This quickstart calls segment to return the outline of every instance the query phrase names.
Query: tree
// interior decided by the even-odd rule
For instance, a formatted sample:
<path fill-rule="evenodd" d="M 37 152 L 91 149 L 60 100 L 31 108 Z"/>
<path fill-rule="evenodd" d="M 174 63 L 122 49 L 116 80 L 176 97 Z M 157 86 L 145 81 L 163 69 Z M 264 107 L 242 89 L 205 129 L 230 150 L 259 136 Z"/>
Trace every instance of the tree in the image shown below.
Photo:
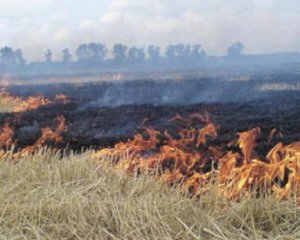
<path fill-rule="evenodd" d="M 18 49 L 14 51 L 13 48 L 7 46 L 0 49 L 0 61 L 1 65 L 8 66 L 20 66 L 25 64 L 25 59 L 24 61 L 23 55 L 21 49 Z"/>
<path fill-rule="evenodd" d="M 179 44 L 181 43 L 177 44 L 174 47 L 175 53 L 175 57 L 179 59 L 182 59 L 188 56 L 189 54 L 190 53 L 186 53 L 186 46 L 183 44 Z"/>
<path fill-rule="evenodd" d="M 242 54 L 243 49 L 244 51 L 244 45 L 240 42 L 235 42 L 237 43 L 233 43 L 227 50 L 228 57 L 229 56 L 234 57 L 239 56 L 243 55 Z"/>
<path fill-rule="evenodd" d="M 193 47 L 189 44 L 185 45 L 185 46 L 183 50 L 183 54 L 186 59 L 188 56 L 188 59 L 191 55 L 191 49 Z"/>
<path fill-rule="evenodd" d="M 174 45 L 168 45 L 166 50 L 165 54 L 168 59 L 168 60 L 173 61 L 175 59 L 176 55 L 176 49 Z"/>
<path fill-rule="evenodd" d="M 196 44 L 191 46 L 190 55 L 192 60 L 195 61 L 200 60 L 206 57 L 206 53 L 205 50 L 203 50 L 200 44 Z"/>
<path fill-rule="evenodd" d="M 47 51 L 45 53 L 46 62 L 49 63 L 53 62 L 52 61 L 52 51 L 49 49 L 47 49 Z"/>
<path fill-rule="evenodd" d="M 144 61 L 145 59 L 145 53 L 143 48 L 141 48 L 133 47 L 129 49 L 128 54 L 128 58 L 129 62 L 134 63 L 139 62 L 139 63 Z"/>
<path fill-rule="evenodd" d="M 98 61 L 103 61 L 105 59 L 107 52 L 107 50 L 104 44 L 96 43 L 90 43 L 88 46 L 89 55 L 91 59 L 89 60 Z"/>
<path fill-rule="evenodd" d="M 90 54 L 88 49 L 88 45 L 86 44 L 83 44 L 79 45 L 76 51 L 76 54 L 79 62 L 86 61 L 89 59 L 90 59 Z"/>
<path fill-rule="evenodd" d="M 127 46 L 122 44 L 116 44 L 113 46 L 113 50 L 112 54 L 113 52 L 114 61 L 120 63 L 124 62 L 125 60 L 126 62 L 126 54 Z"/>
<path fill-rule="evenodd" d="M 137 50 L 136 57 L 137 61 L 141 62 L 145 61 L 146 56 L 144 48 L 138 48 Z"/>
<path fill-rule="evenodd" d="M 158 61 L 160 58 L 160 47 L 157 47 L 152 45 L 148 47 L 148 53 L 150 61 L 154 62 L 158 62 Z"/>
<path fill-rule="evenodd" d="M 13 49 L 10 47 L 6 47 L 8 46 L 1 48 L 0 53 L 1 64 L 3 65 L 10 66 L 15 64 L 15 55 Z"/>
<path fill-rule="evenodd" d="M 77 48 L 76 52 L 77 58 L 78 56 L 78 61 L 83 62 L 97 62 L 102 61 L 105 59 L 107 52 L 105 45 L 98 43 L 91 43 L 87 44 L 82 44 Z"/>
<path fill-rule="evenodd" d="M 178 43 L 180 44 L 173 45 L 169 45 L 166 50 L 166 55 L 168 60 L 174 63 L 174 62 L 182 64 L 187 64 L 196 63 L 203 59 L 206 55 L 205 51 L 200 47 L 202 46 L 198 44 L 194 45 L 186 44 Z"/>
<path fill-rule="evenodd" d="M 23 56 L 22 50 L 21 49 L 17 49 L 15 52 L 15 63 L 18 65 L 25 65 L 25 61 L 26 62 Z"/>
<path fill-rule="evenodd" d="M 68 48 L 62 50 L 63 60 L 64 63 L 68 63 L 71 62 L 72 58 L 72 56 Z"/>

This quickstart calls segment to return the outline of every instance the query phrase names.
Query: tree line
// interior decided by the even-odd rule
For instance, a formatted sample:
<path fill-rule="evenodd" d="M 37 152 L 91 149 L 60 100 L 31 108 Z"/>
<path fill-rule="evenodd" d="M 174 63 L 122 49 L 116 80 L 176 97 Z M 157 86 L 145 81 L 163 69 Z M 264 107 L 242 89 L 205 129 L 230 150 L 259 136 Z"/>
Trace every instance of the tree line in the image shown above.
<path fill-rule="evenodd" d="M 206 52 L 199 43 L 194 45 L 181 43 L 168 45 L 164 51 L 158 46 L 151 45 L 146 48 L 132 46 L 134 47 L 129 47 L 124 44 L 116 44 L 109 50 L 105 44 L 92 42 L 87 44 L 80 44 L 72 55 L 70 49 L 66 48 L 61 51 L 61 61 L 55 63 L 66 64 L 71 64 L 73 63 L 86 65 L 89 64 L 99 64 L 126 65 L 144 64 L 145 63 L 159 64 L 163 62 L 173 65 L 180 64 L 197 64 L 207 57 Z M 14 49 L 11 47 L 5 46 L 0 49 L 0 66 L 2 67 L 26 66 L 27 62 L 24 57 L 21 49 Z M 243 44 L 239 42 L 236 42 L 227 49 L 227 55 L 232 57 L 241 56 L 244 48 Z M 54 63 L 52 49 L 47 49 L 44 54 L 45 59 L 43 63 L 49 64 Z"/>

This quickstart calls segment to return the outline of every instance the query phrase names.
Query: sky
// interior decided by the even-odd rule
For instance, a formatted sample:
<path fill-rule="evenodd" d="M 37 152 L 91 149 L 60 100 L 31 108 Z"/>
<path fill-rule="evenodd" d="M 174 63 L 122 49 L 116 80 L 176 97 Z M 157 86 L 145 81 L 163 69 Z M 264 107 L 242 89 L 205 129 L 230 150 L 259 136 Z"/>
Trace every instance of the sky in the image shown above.
<path fill-rule="evenodd" d="M 0 46 L 10 46 L 14 48 L 21 48 L 26 59 L 30 61 L 43 60 L 46 49 L 52 49 L 55 59 L 61 59 L 61 49 L 70 48 L 73 53 L 80 43 L 97 42 L 104 43 L 109 47 L 120 42 L 131 46 L 135 45 L 143 47 L 152 44 L 164 47 L 169 44 L 183 43 L 200 44 L 206 51 L 208 55 L 225 55 L 227 47 L 234 42 L 241 41 L 245 46 L 245 52 L 253 54 L 258 53 L 267 53 L 287 51 L 300 51 L 300 0 L 294 0 L 71 0 L 0 0 Z"/>

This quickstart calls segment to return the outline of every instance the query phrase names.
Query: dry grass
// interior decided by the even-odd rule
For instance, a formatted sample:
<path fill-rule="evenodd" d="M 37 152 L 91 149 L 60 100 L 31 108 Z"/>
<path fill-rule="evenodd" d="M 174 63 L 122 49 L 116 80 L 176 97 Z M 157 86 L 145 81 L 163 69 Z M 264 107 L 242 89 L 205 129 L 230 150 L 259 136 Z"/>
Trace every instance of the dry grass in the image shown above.
<path fill-rule="evenodd" d="M 2 103 L 0 98 L 0 113 L 10 112 L 14 110 L 13 109 L 18 105 L 14 103 L 13 102 L 7 103 Z"/>
<path fill-rule="evenodd" d="M 295 200 L 281 201 L 277 200 L 270 195 L 258 198 L 244 198 L 240 202 L 228 201 L 221 198 L 213 188 L 207 195 L 200 198 L 191 198 L 183 194 L 176 188 L 170 188 L 145 175 L 135 178 L 116 170 L 111 165 L 101 164 L 89 152 L 78 155 L 71 154 L 63 157 L 57 152 L 41 150 L 33 156 L 21 159 L 17 162 L 11 161 L 11 154 L 0 158 L 0 239 L 151 239 L 268 239 L 300 239 L 300 207 L 295 204 Z M 9 111 L 10 106 L 0 106 L 0 111 Z M 101 162 L 110 162 L 109 158 Z"/>
<path fill-rule="evenodd" d="M 213 187 L 209 194 L 199 199 L 185 196 L 176 188 L 170 188 L 146 176 L 135 178 L 114 169 L 109 165 L 99 165 L 99 161 L 93 158 L 91 153 L 76 155 L 71 154 L 62 158 L 59 153 L 41 150 L 33 156 L 22 159 L 16 163 L 11 161 L 9 155 L 1 158 L 0 166 L 0 239 L 148 239 L 300 239 L 300 208 L 291 200 L 281 202 L 268 195 L 257 199 L 251 197 L 244 199 L 239 202 L 227 201 L 218 196 Z"/>

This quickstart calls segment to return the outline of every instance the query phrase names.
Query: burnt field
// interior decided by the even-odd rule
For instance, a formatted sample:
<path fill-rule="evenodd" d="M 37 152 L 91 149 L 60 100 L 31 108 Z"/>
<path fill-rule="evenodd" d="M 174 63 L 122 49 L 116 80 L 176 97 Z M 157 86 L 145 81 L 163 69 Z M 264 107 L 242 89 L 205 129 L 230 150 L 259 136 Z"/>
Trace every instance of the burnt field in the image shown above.
<path fill-rule="evenodd" d="M 25 97 L 40 94 L 50 98 L 61 92 L 68 96 L 70 102 L 64 103 L 60 102 L 42 106 L 33 110 L 15 113 L 0 113 L 0 126 L 7 122 L 14 130 L 13 141 L 18 149 L 34 144 L 40 136 L 42 128 L 49 127 L 54 130 L 57 126 L 56 117 L 61 116 L 65 118 L 65 130 L 61 133 L 63 140 L 58 143 L 47 141 L 48 145 L 60 148 L 68 148 L 78 151 L 84 148 L 93 148 L 112 147 L 117 143 L 134 137 L 136 133 L 142 133 L 146 139 L 147 135 L 142 128 L 146 126 L 162 132 L 166 130 L 176 139 L 185 122 L 181 120 L 169 121 L 177 115 L 184 118 L 195 113 L 209 113 L 212 122 L 218 126 L 218 138 L 208 138 L 207 146 L 217 146 L 229 150 L 238 150 L 234 141 L 237 137 L 237 133 L 246 131 L 256 127 L 261 127 L 261 133 L 257 139 L 256 154 L 264 156 L 277 142 L 281 141 L 286 144 L 300 140 L 300 98 L 297 78 L 291 78 L 287 81 L 281 81 L 277 75 L 270 80 L 261 79 L 246 81 L 221 81 L 217 79 L 210 80 L 170 81 L 157 82 L 153 81 L 135 81 L 119 83 L 114 83 L 66 84 L 39 86 L 21 86 L 9 87 L 9 91 L 14 95 Z M 164 142 L 165 135 L 161 134 L 161 142 Z M 269 138 L 273 129 L 272 139 Z"/>
<path fill-rule="evenodd" d="M 281 199 L 287 199 L 300 192 L 299 172 L 300 126 L 299 119 L 300 111 L 299 81 L 256 80 L 240 81 L 222 81 L 217 79 L 184 81 L 134 81 L 114 83 L 94 83 L 81 85 L 33 86 L 12 87 L 6 92 L 2 90 L 2 102 L 11 102 L 13 107 L 11 112 L 2 112 L 1 121 L 0 144 L 5 148 L 0 150 L 0 155 L 17 159 L 34 155 L 48 146 L 63 156 L 72 150 L 78 153 L 87 153 L 101 162 L 112 163 L 116 169 L 121 169 L 130 174 L 138 174 L 149 171 L 162 181 L 171 185 L 178 184 L 190 194 L 199 196 L 209 191 L 211 183 L 215 183 L 225 198 L 237 200 L 254 190 L 258 194 L 270 191 Z M 14 151 L 5 151 L 12 146 Z M 96 151 L 84 151 L 90 149 Z"/>

